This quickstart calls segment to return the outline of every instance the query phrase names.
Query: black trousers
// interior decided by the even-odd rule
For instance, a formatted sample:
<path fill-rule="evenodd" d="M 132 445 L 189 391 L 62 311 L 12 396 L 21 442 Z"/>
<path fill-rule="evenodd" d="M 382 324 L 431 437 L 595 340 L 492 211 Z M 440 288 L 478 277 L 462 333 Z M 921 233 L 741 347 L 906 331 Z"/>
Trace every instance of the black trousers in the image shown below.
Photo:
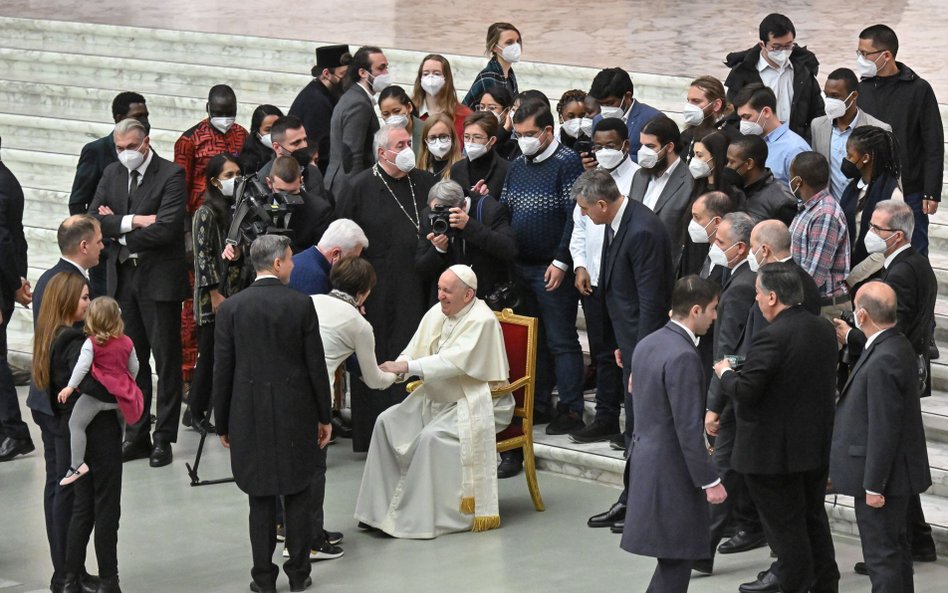
<path fill-rule="evenodd" d="M 177 437 L 182 395 L 182 348 L 180 332 L 181 302 L 154 301 L 148 294 L 141 294 L 135 287 L 135 277 L 140 270 L 129 261 L 118 265 L 118 283 L 116 298 L 121 308 L 126 333 L 134 344 L 140 367 L 136 382 L 142 391 L 144 400 L 144 412 L 141 420 L 127 428 L 126 441 L 131 442 L 148 440 L 150 425 L 149 419 L 152 401 L 152 386 L 150 356 L 153 351 L 158 373 L 157 420 L 153 436 L 166 442 L 175 442 Z"/>
<path fill-rule="evenodd" d="M 721 423 L 714 443 L 715 447 L 712 458 L 727 493 L 727 498 L 723 503 L 709 506 L 711 541 L 711 559 L 715 556 L 716 549 L 728 525 L 732 523 L 737 524 L 737 529 L 752 533 L 760 533 L 762 528 L 758 514 L 746 486 L 743 475 L 733 470 L 730 462 L 736 431 L 732 409 L 727 407 L 721 415 Z"/>
<path fill-rule="evenodd" d="M 318 448 L 316 460 L 316 470 L 313 475 L 310 492 L 310 505 L 311 545 L 314 550 L 325 542 L 325 531 L 324 524 L 325 520 L 324 509 L 325 490 L 326 484 L 327 454 L 327 448 Z M 278 524 L 285 524 L 285 513 L 283 503 L 278 496 L 276 518 Z"/>
<path fill-rule="evenodd" d="M 262 589 L 275 589 L 278 575 L 278 567 L 271 561 L 276 545 L 276 524 L 277 496 L 260 496 L 248 495 L 250 508 L 249 517 L 249 530 L 253 563 L 251 574 L 253 581 Z M 283 501 L 285 513 L 286 545 L 291 557 L 282 565 L 292 585 L 302 584 L 309 575 L 311 570 L 309 558 L 311 532 L 309 520 L 310 506 L 310 487 L 300 492 L 283 495 Z"/>
<path fill-rule="evenodd" d="M 745 474 L 745 483 L 759 511 L 767 541 L 777 554 L 777 572 L 782 593 L 837 593 L 839 577 L 834 548 L 824 505 L 827 467 L 805 472 L 771 475 Z"/>
<path fill-rule="evenodd" d="M 22 439 L 30 439 L 28 427 L 22 419 L 13 376 L 8 364 L 7 355 L 7 329 L 11 315 L 15 314 L 13 308 L 8 311 L 3 311 L 3 318 L 0 324 L 0 440 L 7 437 Z"/>
<path fill-rule="evenodd" d="M 595 360 L 597 373 L 596 388 L 596 419 L 618 422 L 625 391 L 622 381 L 623 373 L 615 362 L 614 349 L 606 342 L 605 319 L 605 307 L 599 287 L 594 287 L 591 295 L 582 297 L 582 303 L 585 317 L 591 357 Z"/>
<path fill-rule="evenodd" d="M 212 395 L 213 381 L 214 351 L 214 340 L 215 324 L 211 322 L 197 326 L 198 356 L 191 383 L 189 401 L 189 407 L 191 411 L 193 422 L 203 419 L 207 415 Z"/>
<path fill-rule="evenodd" d="M 73 483 L 74 503 L 67 536 L 66 557 L 66 574 L 79 575 L 84 568 L 85 554 L 93 529 L 95 533 L 94 540 L 99 576 L 105 578 L 118 576 L 117 549 L 117 535 L 121 510 L 122 464 L 122 434 L 116 411 L 109 410 L 98 414 L 86 428 L 87 442 L 85 461 L 90 468 L 89 474 Z M 68 435 L 68 417 L 64 414 L 61 419 L 64 430 Z"/>
<path fill-rule="evenodd" d="M 693 560 L 671 559 L 657 558 L 657 565 L 645 593 L 686 593 L 689 586 Z"/>
<path fill-rule="evenodd" d="M 873 593 L 887 593 L 891 592 L 910 593 L 914 592 L 912 551 L 908 538 L 905 518 L 909 504 L 909 496 L 886 496 L 884 506 L 879 509 L 870 507 L 866 504 L 864 496 L 857 496 L 854 500 L 855 512 L 864 558 L 869 575 Z"/>
<path fill-rule="evenodd" d="M 913 554 L 930 554 L 935 553 L 936 548 L 933 540 L 931 527 L 926 521 L 921 504 L 919 494 L 909 496 L 907 513 L 906 517 L 907 523 L 907 534 Z"/>
<path fill-rule="evenodd" d="M 41 413 L 34 410 L 31 415 L 41 432 L 45 467 L 44 494 L 44 514 L 53 572 L 52 582 L 59 584 L 65 582 L 66 541 L 69 524 L 71 520 L 74 498 L 72 485 L 61 487 L 59 483 L 70 466 L 71 449 L 67 423 L 59 417 Z M 82 564 L 85 561 L 83 549 Z"/>

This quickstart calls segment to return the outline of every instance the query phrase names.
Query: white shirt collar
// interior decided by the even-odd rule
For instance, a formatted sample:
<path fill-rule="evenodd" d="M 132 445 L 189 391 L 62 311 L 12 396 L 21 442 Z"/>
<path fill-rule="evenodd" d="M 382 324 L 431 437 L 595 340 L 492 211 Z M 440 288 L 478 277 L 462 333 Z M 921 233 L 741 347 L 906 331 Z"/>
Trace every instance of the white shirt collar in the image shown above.
<path fill-rule="evenodd" d="M 882 334 L 890 328 L 885 328 L 878 331 L 870 336 L 868 336 L 865 345 L 863 349 L 864 351 L 869 348 L 873 341 Z"/>
<path fill-rule="evenodd" d="M 613 231 L 613 235 L 617 234 L 623 217 L 625 209 L 627 208 L 629 199 L 624 195 L 621 200 L 623 201 L 618 210 L 610 225 Z"/>
<path fill-rule="evenodd" d="M 88 279 L 88 270 L 80 265 L 74 261 L 63 255 L 60 256 L 65 261 L 71 264 L 77 268 L 82 274 L 82 275 Z"/>
<path fill-rule="evenodd" d="M 636 100 L 633 98 L 632 102 L 631 102 L 629 107 L 622 117 L 623 122 L 627 122 L 631 112 L 634 106 L 635 106 Z"/>
<path fill-rule="evenodd" d="M 277 275 L 269 274 L 266 273 L 262 274 L 258 273 L 255 278 L 254 282 L 264 279 L 278 279 Z"/>
<path fill-rule="evenodd" d="M 531 162 L 535 163 L 539 163 L 545 160 L 551 156 L 556 150 L 559 145 L 558 139 L 554 138 L 546 149 L 534 157 Z"/>
<path fill-rule="evenodd" d="M 632 174 L 640 168 L 638 164 L 633 161 L 628 154 L 625 159 L 614 169 L 609 173 L 617 180 Z"/>
<path fill-rule="evenodd" d="M 907 243 L 893 252 L 893 253 L 886 257 L 884 261 L 884 268 L 887 269 L 889 268 L 895 258 L 902 252 L 912 246 Z"/>
<path fill-rule="evenodd" d="M 731 270 L 732 274 L 737 271 L 738 268 L 747 263 L 747 258 L 745 257 L 746 258 L 742 260 L 735 265 Z"/>
<path fill-rule="evenodd" d="M 135 169 L 139 174 L 139 185 L 141 182 L 141 180 L 145 173 L 152 159 L 154 152 L 150 147 L 148 153 L 145 158 L 143 162 L 139 167 Z"/>
<path fill-rule="evenodd" d="M 671 318 L 671 322 L 684 329 L 696 347 L 699 345 L 700 340 L 688 327 L 681 323 Z"/>
<path fill-rule="evenodd" d="M 763 51 L 761 53 L 756 66 L 758 71 L 762 72 L 768 68 L 776 72 L 781 73 L 787 70 L 791 70 L 793 69 L 791 61 L 788 59 L 783 67 L 779 68 L 775 68 L 767 62 L 763 55 Z"/>
<path fill-rule="evenodd" d="M 365 92 L 373 103 L 375 102 L 375 94 L 367 88 L 368 83 L 367 80 L 365 85 L 362 84 L 362 81 L 356 84 Z"/>
<path fill-rule="evenodd" d="M 780 259 L 779 258 L 778 262 L 787 262 L 792 260 L 792 256 L 787 256 L 786 258 Z"/>
<path fill-rule="evenodd" d="M 671 173 L 675 170 L 682 160 L 680 156 L 662 173 L 661 177 L 670 177 Z"/>

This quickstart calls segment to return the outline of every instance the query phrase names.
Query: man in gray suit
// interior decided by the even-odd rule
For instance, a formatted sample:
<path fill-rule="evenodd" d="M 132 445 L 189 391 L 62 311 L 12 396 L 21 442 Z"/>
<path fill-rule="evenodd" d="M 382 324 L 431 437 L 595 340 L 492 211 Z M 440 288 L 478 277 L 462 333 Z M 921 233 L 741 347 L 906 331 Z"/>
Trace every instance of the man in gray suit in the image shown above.
<path fill-rule="evenodd" d="M 850 180 L 842 173 L 841 165 L 847 154 L 846 145 L 853 129 L 863 126 L 875 126 L 891 132 L 891 126 L 859 109 L 857 103 L 859 97 L 857 77 L 851 69 L 841 68 L 830 73 L 824 86 L 826 115 L 813 119 L 810 130 L 813 150 L 823 155 L 830 162 L 831 193 L 839 201 Z"/>
<path fill-rule="evenodd" d="M 726 499 L 727 494 L 713 466 L 704 441 L 704 413 L 703 370 L 696 348 L 700 335 L 705 334 L 715 319 L 719 286 L 693 275 L 678 280 L 672 292 L 670 322 L 641 341 L 631 359 L 631 387 L 634 391 L 635 431 L 630 445 L 626 479 L 629 495 L 621 548 L 633 554 L 656 557 L 658 564 L 647 589 L 649 593 L 687 592 L 693 561 L 708 558 L 710 544 L 708 503 L 719 504 Z"/>
<path fill-rule="evenodd" d="M 642 146 L 638 154 L 638 163 L 642 167 L 633 177 L 629 198 L 643 203 L 659 216 L 666 229 L 671 240 L 672 262 L 677 262 L 682 249 L 684 228 L 687 222 L 686 212 L 689 207 L 693 186 L 693 178 L 688 169 L 687 164 L 682 162 L 677 152 L 680 141 L 680 132 L 676 124 L 668 117 L 660 116 L 651 120 L 643 127 L 640 137 Z"/>
<path fill-rule="evenodd" d="M 390 83 L 387 59 L 378 47 L 362 46 L 350 60 L 347 74 L 351 85 L 342 96 L 333 111 L 330 127 L 330 156 L 325 179 L 326 189 L 340 199 L 348 188 L 348 181 L 350 177 L 368 168 L 374 163 L 373 146 L 374 134 L 380 127 L 373 103 L 373 97 Z"/>

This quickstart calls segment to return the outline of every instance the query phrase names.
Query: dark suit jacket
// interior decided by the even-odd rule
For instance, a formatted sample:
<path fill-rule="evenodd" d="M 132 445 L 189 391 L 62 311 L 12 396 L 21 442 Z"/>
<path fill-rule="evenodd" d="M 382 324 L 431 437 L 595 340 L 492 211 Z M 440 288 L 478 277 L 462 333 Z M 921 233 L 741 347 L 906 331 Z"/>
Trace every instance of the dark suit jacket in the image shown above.
<path fill-rule="evenodd" d="M 710 542 L 708 505 L 702 488 L 718 479 L 704 442 L 703 370 L 694 344 L 683 328 L 669 321 L 665 326 L 643 339 L 632 357 L 631 370 L 633 381 L 635 426 L 628 465 L 628 505 L 621 547 L 631 553 L 663 558 L 700 559 L 707 557 Z"/>
<path fill-rule="evenodd" d="M 106 136 L 93 141 L 82 147 L 69 200 L 69 211 L 70 215 L 86 213 L 90 204 L 93 200 L 99 182 L 107 166 L 118 161 L 113 135 L 111 133 Z"/>
<path fill-rule="evenodd" d="M 914 390 L 917 384 L 917 367 L 914 353 L 906 338 L 895 329 L 888 329 L 879 334 L 858 360 L 838 400 L 832 443 L 830 470 L 834 487 L 843 494 L 860 497 L 867 491 L 894 496 L 905 496 L 925 491 L 932 483 L 919 401 Z"/>
<path fill-rule="evenodd" d="M 826 319 L 813 315 L 798 304 L 783 311 L 766 327 L 756 334 L 743 368 L 725 373 L 720 380 L 722 393 L 734 400 L 736 417 L 736 438 L 731 460 L 735 471 L 747 474 L 785 474 L 824 468 L 828 465 L 833 420 L 838 352 L 834 329 Z"/>
<path fill-rule="evenodd" d="M 915 251 L 912 246 L 895 256 L 890 266 L 882 270 L 877 278 L 892 287 L 897 296 L 897 318 L 896 329 L 907 337 L 916 355 L 924 358 L 929 378 L 920 397 L 931 396 L 931 366 L 928 352 L 928 348 L 934 325 L 934 309 L 938 291 L 937 280 L 928 259 Z M 850 354 L 853 360 L 860 355 L 866 341 L 865 334 L 854 327 L 847 337 Z"/>
<path fill-rule="evenodd" d="M 748 264 L 744 263 L 734 270 L 726 282 L 720 296 L 717 308 L 717 318 L 713 325 L 713 361 L 717 361 L 728 355 L 736 354 L 756 296 L 756 273 L 752 272 Z M 721 414 L 729 401 L 721 395 L 719 380 L 712 376 L 708 393 L 707 409 Z"/>
<path fill-rule="evenodd" d="M 108 243 L 107 278 L 107 295 L 115 296 L 118 282 L 117 267 L 122 217 L 127 214 L 144 215 L 156 215 L 156 222 L 147 228 L 135 229 L 125 235 L 129 252 L 138 254 L 139 271 L 136 275 L 138 290 L 156 301 L 181 301 L 189 296 L 184 240 L 186 194 L 183 168 L 154 154 L 129 207 L 128 201 L 129 170 L 118 161 L 106 167 L 88 213 L 100 220 L 104 237 L 113 240 Z M 104 205 L 110 207 L 114 214 L 102 216 L 98 214 L 98 208 Z"/>
<path fill-rule="evenodd" d="M 470 196 L 470 188 L 481 179 L 484 179 L 488 189 L 488 194 L 495 199 L 499 200 L 504 184 L 510 163 L 498 154 L 496 150 L 492 150 L 473 162 L 465 158 L 451 166 L 450 179 L 458 183 Z"/>
<path fill-rule="evenodd" d="M 641 203 L 628 199 L 619 229 L 610 244 L 606 262 L 601 265 L 599 287 L 604 295 L 608 322 L 605 326 L 608 334 L 611 328 L 612 341 L 620 348 L 625 368 L 630 368 L 631 358 L 638 342 L 667 322 L 674 279 L 669 237 L 658 216 Z"/>
<path fill-rule="evenodd" d="M 276 278 L 263 278 L 223 302 L 216 313 L 215 361 L 213 387 L 215 416 L 218 434 L 230 436 L 231 463 L 237 485 L 249 495 L 263 496 L 298 493 L 307 487 L 315 470 L 319 423 L 328 424 L 331 420 L 331 393 L 317 316 L 310 298 L 285 286 Z"/>
<path fill-rule="evenodd" d="M 311 146 L 318 146 L 319 154 L 319 168 L 322 173 L 327 170 L 330 154 L 330 127 L 335 101 L 323 83 L 314 78 L 311 82 L 304 87 L 294 100 L 287 114 L 298 117 L 302 122 Z"/>
<path fill-rule="evenodd" d="M 330 147 L 329 162 L 325 182 L 326 186 L 338 199 L 348 188 L 348 179 L 371 166 L 375 161 L 372 145 L 375 133 L 380 127 L 372 102 L 365 90 L 359 84 L 353 84 L 342 96 L 333 111 L 330 126 Z"/>
<path fill-rule="evenodd" d="M 665 227 L 670 238 L 671 258 L 672 262 L 677 262 L 682 249 L 681 239 L 688 219 L 685 214 L 691 203 L 691 196 L 694 180 L 684 160 L 679 159 L 677 166 L 671 174 L 656 203 L 654 212 L 658 215 Z M 648 171 L 644 168 L 637 171 L 634 175 L 628 197 L 639 203 L 643 202 L 649 183 L 653 179 Z"/>
<path fill-rule="evenodd" d="M 22 285 L 21 279 L 27 276 L 27 244 L 24 234 L 22 222 L 24 203 L 24 195 L 20 183 L 4 163 L 0 162 L 0 311 L 3 315 L 3 325 L 7 324 L 15 306 L 14 294 Z"/>
<path fill-rule="evenodd" d="M 510 219 L 507 207 L 489 196 L 472 199 L 467 226 L 459 234 L 451 239 L 447 253 L 440 253 L 426 237 L 431 232 L 430 209 L 426 207 L 420 214 L 421 229 L 419 233 L 418 248 L 415 255 L 415 267 L 426 283 L 433 284 L 434 295 L 438 278 L 443 271 L 454 264 L 468 264 L 474 271 L 478 281 L 477 296 L 482 298 L 498 284 L 510 279 L 509 266 L 517 254 L 516 236 L 510 225 Z"/>
<path fill-rule="evenodd" d="M 305 171 L 305 191 L 301 192 L 304 202 L 290 217 L 289 228 L 293 231 L 292 242 L 292 249 L 294 253 L 298 253 L 316 244 L 330 224 L 335 219 L 333 202 L 324 186 L 324 180 L 318 168 L 310 165 Z"/>

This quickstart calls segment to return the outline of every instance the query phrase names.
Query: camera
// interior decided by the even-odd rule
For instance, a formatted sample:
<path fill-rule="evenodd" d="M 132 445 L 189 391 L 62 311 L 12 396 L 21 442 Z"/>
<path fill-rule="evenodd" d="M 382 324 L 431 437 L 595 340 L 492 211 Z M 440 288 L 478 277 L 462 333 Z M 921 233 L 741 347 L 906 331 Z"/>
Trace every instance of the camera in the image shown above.
<path fill-rule="evenodd" d="M 437 235 L 456 236 L 457 230 L 450 225 L 450 207 L 443 204 L 435 204 L 431 209 L 429 216 L 429 220 L 433 234 Z"/>
<path fill-rule="evenodd" d="M 303 198 L 299 195 L 289 194 L 285 192 L 273 192 L 255 175 L 239 177 L 235 187 L 235 205 L 233 219 L 226 238 L 226 242 L 233 245 L 250 245 L 258 236 L 272 234 L 292 236 L 292 230 L 288 229 L 289 215 L 303 203 Z"/>
<path fill-rule="evenodd" d="M 856 324 L 854 314 L 854 312 L 849 310 L 844 310 L 839 313 L 839 318 L 845 322 L 851 327 L 855 328 Z"/>

